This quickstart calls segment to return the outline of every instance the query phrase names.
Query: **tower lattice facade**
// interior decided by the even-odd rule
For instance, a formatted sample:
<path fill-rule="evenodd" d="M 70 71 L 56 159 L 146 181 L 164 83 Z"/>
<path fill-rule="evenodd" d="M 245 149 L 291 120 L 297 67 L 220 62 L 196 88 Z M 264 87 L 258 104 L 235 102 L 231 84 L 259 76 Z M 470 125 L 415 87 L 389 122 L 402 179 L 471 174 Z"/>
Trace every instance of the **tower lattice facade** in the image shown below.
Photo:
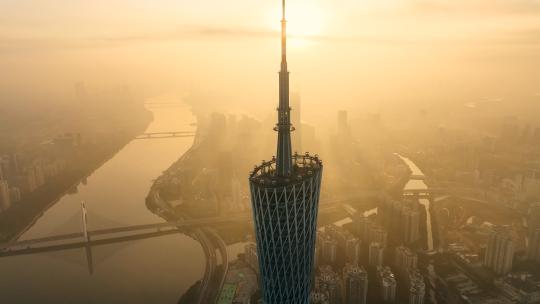
<path fill-rule="evenodd" d="M 256 231 L 257 247 L 262 288 L 263 302 L 267 304 L 308 304 L 312 282 L 319 198 L 323 165 L 318 156 L 292 154 L 291 133 L 294 129 L 291 123 L 289 99 L 289 73 L 287 65 L 286 38 L 285 0 L 283 0 L 282 39 L 282 51 L 281 70 L 279 74 L 279 96 L 278 119 L 275 129 L 278 133 L 277 156 L 255 168 L 249 177 L 254 220 Z"/>

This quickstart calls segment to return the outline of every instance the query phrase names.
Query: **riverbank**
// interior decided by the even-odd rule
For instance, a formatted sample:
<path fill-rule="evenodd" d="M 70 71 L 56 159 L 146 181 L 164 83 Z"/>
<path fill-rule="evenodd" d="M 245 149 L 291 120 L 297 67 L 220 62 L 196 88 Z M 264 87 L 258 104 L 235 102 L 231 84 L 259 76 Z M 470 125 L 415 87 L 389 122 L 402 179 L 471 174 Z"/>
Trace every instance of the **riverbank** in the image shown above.
<path fill-rule="evenodd" d="M 9 257 L 0 259 L 3 297 L 7 302 L 38 303 L 79 303 L 83 304 L 128 302 L 133 304 L 158 303 L 177 303 L 181 296 L 204 275 L 205 256 L 199 242 L 182 233 L 177 233 L 133 241 L 96 246 L 92 248 L 93 274 L 89 274 L 85 249 L 74 249 Z M 161 219 L 146 208 L 145 199 L 154 180 L 192 146 L 192 138 L 166 138 L 168 139 L 133 140 L 78 185 L 76 193 L 71 191 L 51 206 L 21 238 L 25 240 L 81 232 L 81 200 L 85 200 L 88 213 L 88 226 L 90 230 L 108 229 L 134 225 L 155 224 Z M 195 119 L 187 106 L 157 107 L 148 105 L 155 118 L 144 132 L 191 131 Z M 162 101 L 161 98 L 151 98 L 148 103 Z M 29 293 L 28 286 L 40 286 Z"/>
<path fill-rule="evenodd" d="M 71 165 L 57 176 L 50 179 L 45 185 L 26 195 L 22 199 L 0 214 L 0 242 L 7 242 L 16 240 L 38 221 L 45 212 L 54 205 L 65 195 L 77 191 L 77 186 L 105 163 L 112 158 L 128 144 L 132 141 L 134 137 L 143 132 L 153 120 L 151 113 L 147 111 L 147 115 L 134 123 L 131 129 L 125 130 L 121 135 L 115 134 L 105 141 L 102 141 L 97 144 L 82 146 Z"/>

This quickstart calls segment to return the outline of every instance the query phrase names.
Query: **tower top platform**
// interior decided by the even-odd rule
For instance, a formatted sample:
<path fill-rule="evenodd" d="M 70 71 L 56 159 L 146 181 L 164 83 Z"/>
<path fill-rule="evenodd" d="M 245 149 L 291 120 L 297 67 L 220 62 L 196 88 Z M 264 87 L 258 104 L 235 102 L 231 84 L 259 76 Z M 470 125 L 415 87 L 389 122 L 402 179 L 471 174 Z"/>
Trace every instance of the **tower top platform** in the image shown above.
<path fill-rule="evenodd" d="M 263 161 L 259 166 L 258 164 L 251 173 L 249 178 L 251 182 L 260 186 L 267 187 L 280 187 L 300 183 L 304 180 L 314 176 L 319 173 L 323 166 L 322 161 L 317 155 L 312 156 L 308 153 L 302 155 L 297 153 L 292 156 L 294 170 L 292 175 L 288 176 L 281 176 L 277 174 L 276 163 L 276 159 L 274 158 L 270 161 Z"/>

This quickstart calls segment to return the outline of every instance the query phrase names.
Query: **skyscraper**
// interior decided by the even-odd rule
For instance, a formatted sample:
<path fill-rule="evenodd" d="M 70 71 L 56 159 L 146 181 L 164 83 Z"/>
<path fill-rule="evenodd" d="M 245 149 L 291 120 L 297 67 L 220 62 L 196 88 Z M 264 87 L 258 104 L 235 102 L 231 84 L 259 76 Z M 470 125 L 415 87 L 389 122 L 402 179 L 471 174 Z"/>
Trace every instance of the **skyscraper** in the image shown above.
<path fill-rule="evenodd" d="M 506 274 L 512 270 L 512 266 L 514 255 L 514 247 L 512 237 L 511 238 L 509 227 L 503 226 L 496 226 L 491 233 L 488 242 L 487 248 L 484 259 L 484 265 L 493 270 L 496 274 L 501 275 Z"/>
<path fill-rule="evenodd" d="M 8 209 L 10 209 L 9 208 L 11 204 L 10 194 L 9 187 L 7 181 L 0 179 L 0 210 L 4 211 Z"/>
<path fill-rule="evenodd" d="M 395 252 L 394 259 L 395 263 L 394 264 L 397 269 L 403 273 L 416 268 L 418 259 L 417 254 L 413 252 L 410 248 L 404 246 L 396 247 Z"/>
<path fill-rule="evenodd" d="M 420 237 L 419 230 L 420 216 L 419 211 L 413 208 L 407 206 L 402 208 L 401 223 L 401 228 L 403 240 L 406 244 L 410 244 L 418 241 Z"/>
<path fill-rule="evenodd" d="M 409 304 L 423 304 L 425 297 L 425 283 L 423 278 L 418 269 L 411 269 L 409 273 Z"/>
<path fill-rule="evenodd" d="M 250 185 L 261 279 L 263 302 L 267 304 L 282 304 L 289 303 L 308 304 L 312 282 L 317 218 L 320 188 L 323 166 L 318 156 L 292 154 L 291 133 L 294 129 L 291 124 L 289 100 L 289 74 L 287 65 L 285 4 L 283 0 L 282 37 L 282 49 L 281 70 L 279 74 L 279 96 L 278 121 L 275 129 L 278 133 L 277 156 L 270 161 L 264 161 L 250 174 Z"/>
<path fill-rule="evenodd" d="M 329 304 L 338 304 L 342 303 L 341 292 L 341 284 L 339 276 L 330 266 L 326 265 L 319 268 L 319 276 L 317 277 L 318 281 L 318 290 L 323 292 L 327 295 Z"/>
<path fill-rule="evenodd" d="M 378 281 L 382 299 L 386 303 L 394 303 L 396 299 L 396 289 L 397 285 L 394 273 L 393 273 L 389 267 L 385 267 L 379 266 L 377 269 L 377 273 Z"/>
<path fill-rule="evenodd" d="M 333 265 L 337 259 L 337 253 L 338 243 L 336 239 L 325 233 L 320 235 L 319 240 L 318 239 L 319 244 L 320 254 L 320 263 Z"/>
<path fill-rule="evenodd" d="M 342 228 L 335 225 L 326 225 L 325 228 L 325 233 L 321 232 L 318 234 L 319 238 L 318 242 L 321 242 L 316 246 L 321 247 L 322 243 L 325 239 L 321 238 L 328 234 L 333 240 L 337 241 L 338 256 L 338 260 L 343 261 L 354 264 L 358 263 L 360 256 L 360 240 L 356 238 L 348 231 Z"/>
<path fill-rule="evenodd" d="M 383 246 L 381 247 L 386 247 L 387 245 L 388 234 L 386 230 L 382 227 L 377 224 L 373 223 L 369 228 L 368 237 L 368 242 L 370 243 L 377 242 L 375 243 L 379 243 Z"/>
<path fill-rule="evenodd" d="M 540 263 L 540 228 L 537 228 L 531 235 L 529 239 L 528 258 L 532 261 L 536 261 L 534 262 Z"/>
<path fill-rule="evenodd" d="M 343 270 L 344 292 L 344 304 L 363 304 L 367 303 L 368 279 L 368 275 L 365 269 L 356 265 L 351 264 L 347 264 Z"/>
<path fill-rule="evenodd" d="M 384 246 L 380 243 L 376 242 L 372 242 L 369 246 L 369 264 L 373 266 L 382 266 L 384 261 Z"/>
<path fill-rule="evenodd" d="M 361 249 L 361 241 L 358 239 L 353 237 L 349 237 L 345 242 L 345 258 L 347 263 L 351 263 L 355 264 L 359 263 L 360 259 Z"/>
<path fill-rule="evenodd" d="M 528 225 L 528 240 L 529 238 L 528 247 L 528 258 L 531 260 L 536 261 L 540 263 L 540 237 L 539 233 L 540 229 L 540 203 L 535 203 L 530 206 L 527 223 Z"/>

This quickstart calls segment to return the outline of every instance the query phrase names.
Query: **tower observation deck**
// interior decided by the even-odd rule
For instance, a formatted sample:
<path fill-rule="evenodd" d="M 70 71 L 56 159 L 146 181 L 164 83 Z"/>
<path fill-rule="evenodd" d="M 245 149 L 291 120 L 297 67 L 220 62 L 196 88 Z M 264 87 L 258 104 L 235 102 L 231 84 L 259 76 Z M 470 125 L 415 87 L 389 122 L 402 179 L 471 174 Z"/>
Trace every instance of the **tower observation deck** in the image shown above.
<path fill-rule="evenodd" d="M 278 117 L 275 129 L 278 133 L 277 156 L 270 161 L 263 161 L 249 176 L 253 214 L 256 231 L 257 248 L 260 268 L 263 300 L 264 304 L 308 304 L 312 283 L 318 208 L 323 165 L 319 157 L 307 154 L 292 154 L 291 133 L 294 129 L 291 124 L 289 100 L 289 77 L 286 48 L 287 43 L 285 9 L 285 0 L 282 0 L 283 10 L 281 44 L 282 42 L 281 70 L 279 74 L 279 96 Z"/>

